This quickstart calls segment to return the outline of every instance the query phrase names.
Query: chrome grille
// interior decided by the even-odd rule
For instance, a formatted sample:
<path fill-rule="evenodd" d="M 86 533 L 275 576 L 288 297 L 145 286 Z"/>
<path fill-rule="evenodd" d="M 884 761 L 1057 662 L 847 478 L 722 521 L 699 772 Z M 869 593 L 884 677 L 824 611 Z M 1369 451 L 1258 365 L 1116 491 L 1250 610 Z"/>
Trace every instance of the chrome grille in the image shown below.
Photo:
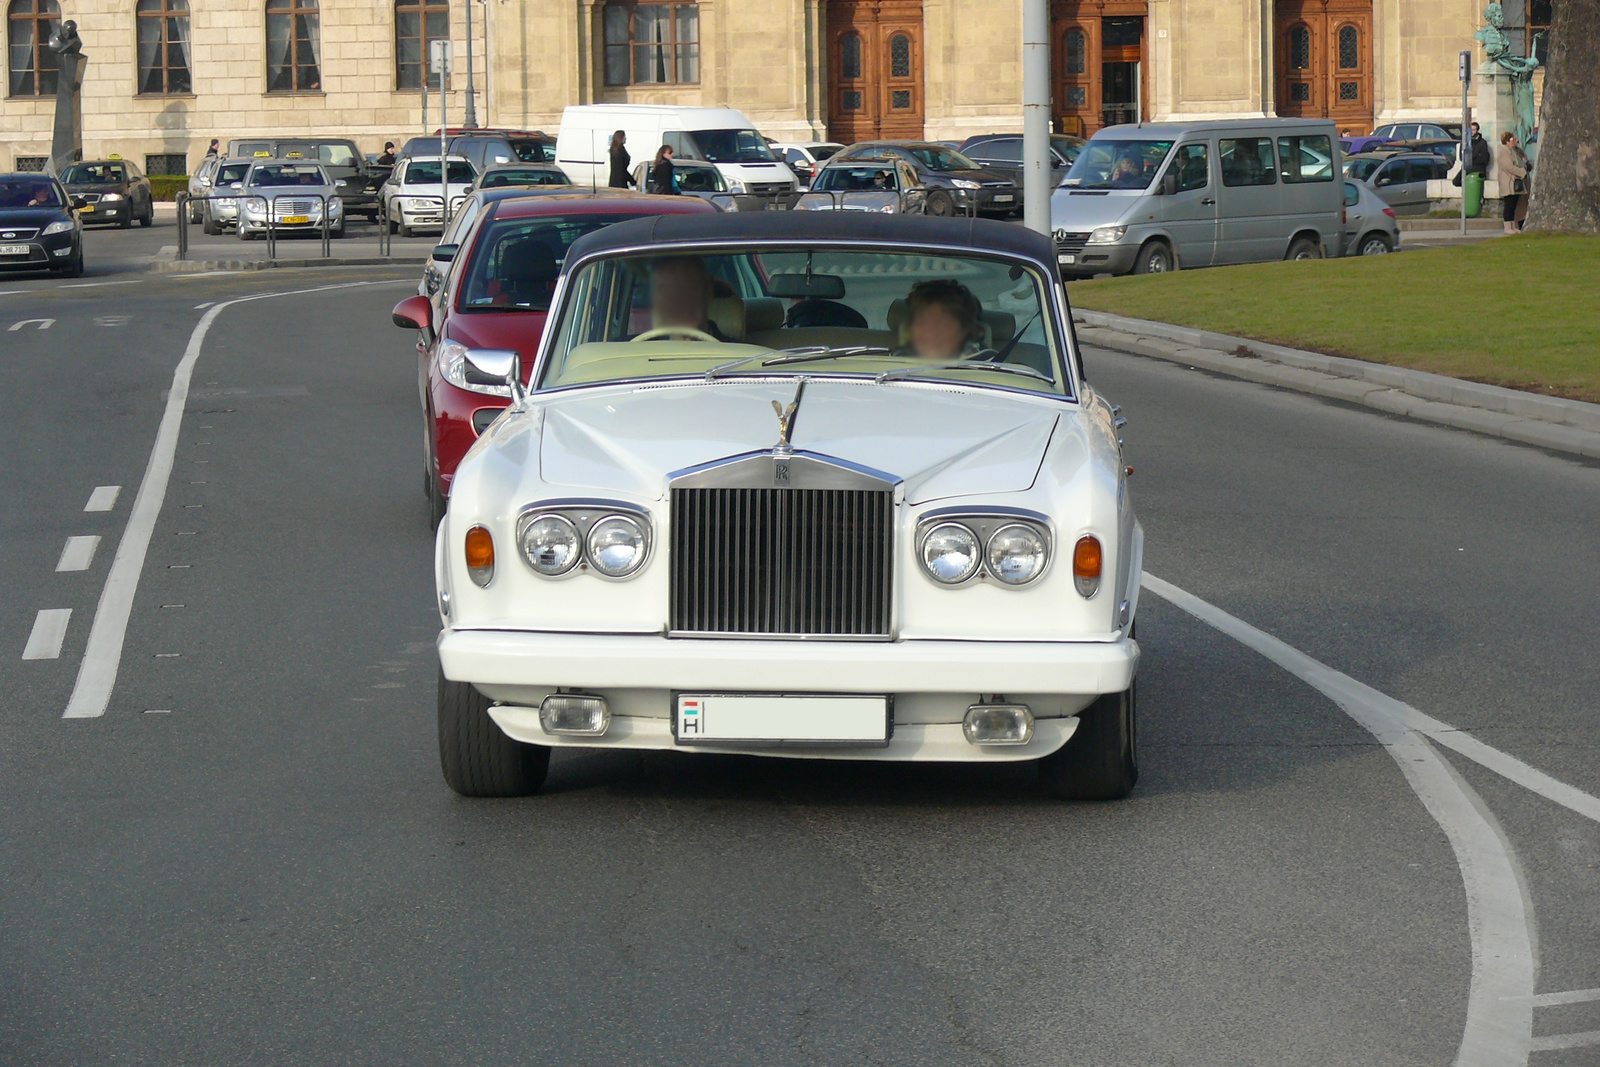
<path fill-rule="evenodd" d="M 892 491 L 868 489 L 678 488 L 672 489 L 670 627 L 673 633 L 887 638 L 890 634 L 894 508 Z"/>
<path fill-rule="evenodd" d="M 312 213 L 316 201 L 280 201 L 277 206 L 279 215 L 306 215 Z"/>
<path fill-rule="evenodd" d="M 99 193 L 81 193 L 76 194 L 84 203 L 96 203 L 100 201 L 103 194 Z"/>
<path fill-rule="evenodd" d="M 37 227 L 29 228 L 10 228 L 0 229 L 0 241 L 27 241 L 36 237 L 39 231 Z"/>
<path fill-rule="evenodd" d="M 1090 236 L 1089 232 L 1068 232 L 1059 230 L 1054 232 L 1054 238 L 1058 253 L 1074 254 L 1083 250 Z"/>
<path fill-rule="evenodd" d="M 785 195 L 793 191 L 793 186 L 788 182 L 776 182 L 770 183 L 750 182 L 746 185 L 749 195 L 764 197 L 775 197 Z"/>

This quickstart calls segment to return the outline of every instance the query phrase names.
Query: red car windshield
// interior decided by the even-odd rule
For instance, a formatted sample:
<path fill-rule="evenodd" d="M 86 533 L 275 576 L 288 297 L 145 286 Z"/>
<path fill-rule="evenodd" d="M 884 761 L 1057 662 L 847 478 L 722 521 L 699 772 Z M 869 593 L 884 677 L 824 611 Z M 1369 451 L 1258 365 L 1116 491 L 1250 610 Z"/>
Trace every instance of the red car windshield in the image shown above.
<path fill-rule="evenodd" d="M 491 221 L 476 242 L 458 307 L 464 311 L 548 311 L 557 274 L 572 243 L 587 233 L 615 223 L 640 218 L 643 214 L 596 214 L 546 215 L 528 218 Z"/>

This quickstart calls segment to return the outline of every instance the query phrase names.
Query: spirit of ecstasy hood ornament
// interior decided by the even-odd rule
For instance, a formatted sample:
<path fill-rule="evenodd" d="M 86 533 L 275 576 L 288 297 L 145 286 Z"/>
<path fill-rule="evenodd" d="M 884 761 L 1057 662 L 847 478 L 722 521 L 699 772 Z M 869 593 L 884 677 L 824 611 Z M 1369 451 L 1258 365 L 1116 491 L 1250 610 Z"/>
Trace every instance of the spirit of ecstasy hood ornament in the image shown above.
<path fill-rule="evenodd" d="M 770 401 L 780 423 L 780 437 L 775 452 L 787 453 L 792 451 L 791 439 L 795 418 L 803 396 L 808 378 L 801 376 L 798 381 L 797 391 L 786 409 L 776 400 Z"/>

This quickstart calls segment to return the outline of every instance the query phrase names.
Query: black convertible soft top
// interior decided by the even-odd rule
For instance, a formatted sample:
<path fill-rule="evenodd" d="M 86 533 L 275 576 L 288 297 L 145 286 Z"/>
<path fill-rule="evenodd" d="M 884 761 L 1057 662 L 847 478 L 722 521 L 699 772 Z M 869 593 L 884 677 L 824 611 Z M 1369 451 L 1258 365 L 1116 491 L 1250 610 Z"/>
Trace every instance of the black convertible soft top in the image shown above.
<path fill-rule="evenodd" d="M 1016 224 L 971 218 L 956 219 L 875 214 L 855 211 L 772 211 L 661 215 L 618 223 L 592 232 L 573 243 L 565 262 L 573 265 L 587 256 L 611 250 L 651 244 L 708 241 L 856 243 L 889 248 L 900 245 L 996 252 L 1031 259 L 1049 276 L 1057 269 L 1053 240 Z"/>

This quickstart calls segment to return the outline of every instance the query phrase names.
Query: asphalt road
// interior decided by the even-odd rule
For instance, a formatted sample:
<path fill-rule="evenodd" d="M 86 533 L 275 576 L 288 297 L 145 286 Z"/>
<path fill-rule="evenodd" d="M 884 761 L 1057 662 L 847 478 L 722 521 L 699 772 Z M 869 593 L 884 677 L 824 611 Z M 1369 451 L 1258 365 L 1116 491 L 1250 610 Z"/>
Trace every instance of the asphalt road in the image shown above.
<path fill-rule="evenodd" d="M 1533 1051 L 1556 1036 L 1600 1031 L 1600 999 L 1550 996 L 1600 988 L 1600 825 L 1442 745 L 1413 751 L 1444 768 L 1445 788 L 1424 796 L 1388 749 L 1325 692 L 1338 671 L 1592 797 L 1600 792 L 1596 720 L 1600 469 L 1567 458 L 1109 352 L 1088 353 L 1090 377 L 1123 408 L 1149 573 L 1302 650 L 1328 670 L 1299 677 L 1148 590 L 1140 608 L 1142 778 L 1132 800 L 1108 805 L 1058 804 L 1034 795 L 1027 768 L 889 767 L 698 756 L 556 755 L 543 797 L 469 802 L 447 791 L 436 765 L 432 583 L 412 350 L 387 310 L 415 281 L 410 270 L 287 271 L 187 278 L 119 272 L 91 248 L 90 278 L 0 281 L 0 347 L 10 404 L 0 430 L 0 688 L 0 1064 L 726 1064 L 1440 1065 L 1467 1043 L 1486 1063 L 1595 1064 L 1596 1046 Z M 139 577 L 110 706 L 103 718 L 62 719 L 179 363 L 197 323 L 218 301 L 272 293 L 219 311 L 199 349 L 169 481 Z M 1474 982 L 1516 964 L 1474 957 L 1520 922 L 1538 999 L 1520 1036 L 1466 1039 Z M 41 610 L 70 610 L 58 656 L 23 660 Z M 1504 861 L 1520 910 L 1510 918 L 1477 849 Z M 85 569 L 58 571 L 68 539 L 99 536 Z M 1449 838 L 1449 793 L 1479 830 Z M 102 486 L 120 486 L 109 511 L 83 510 Z"/>

